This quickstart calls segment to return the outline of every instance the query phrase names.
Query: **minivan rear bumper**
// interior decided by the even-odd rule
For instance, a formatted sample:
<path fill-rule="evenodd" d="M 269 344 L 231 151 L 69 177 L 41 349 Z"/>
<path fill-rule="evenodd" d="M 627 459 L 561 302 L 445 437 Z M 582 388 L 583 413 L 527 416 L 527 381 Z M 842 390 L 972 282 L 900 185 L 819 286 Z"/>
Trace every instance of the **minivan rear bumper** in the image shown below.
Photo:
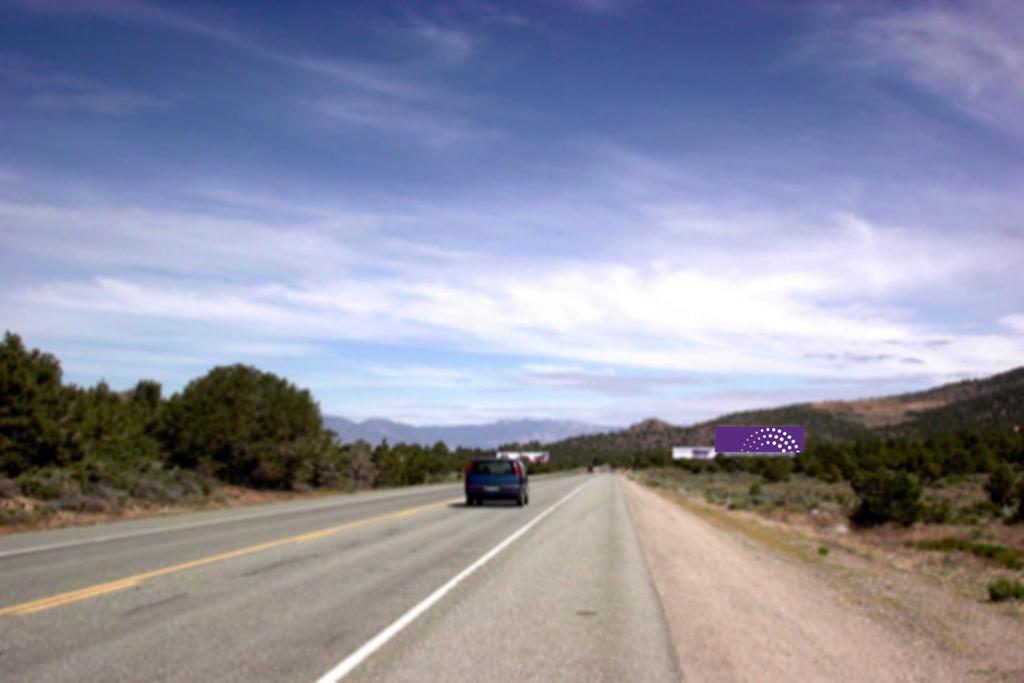
<path fill-rule="evenodd" d="M 506 485 L 497 485 L 467 484 L 465 487 L 466 496 L 475 499 L 517 499 L 522 492 L 524 487 L 518 484 Z"/>

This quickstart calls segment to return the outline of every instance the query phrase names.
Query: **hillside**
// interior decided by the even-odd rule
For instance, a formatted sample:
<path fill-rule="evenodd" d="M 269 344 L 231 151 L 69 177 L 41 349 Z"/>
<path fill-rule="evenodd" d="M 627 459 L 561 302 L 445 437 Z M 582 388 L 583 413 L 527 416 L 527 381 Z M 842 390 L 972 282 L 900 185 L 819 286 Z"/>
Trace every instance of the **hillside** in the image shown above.
<path fill-rule="evenodd" d="M 575 437 L 549 444 L 553 455 L 580 462 L 588 458 L 612 454 L 664 451 L 679 445 L 711 445 L 714 440 L 714 426 L 721 424 L 799 424 L 806 427 L 809 439 L 818 441 L 845 442 L 875 436 L 925 436 L 949 433 L 962 429 L 1021 429 L 1024 425 L 1024 367 L 987 378 L 950 383 L 919 392 L 849 401 L 830 401 L 799 404 L 733 413 L 690 426 L 677 426 L 655 419 L 644 420 L 624 430 Z"/>
<path fill-rule="evenodd" d="M 927 416 L 937 416 L 941 414 L 958 415 L 958 420 L 990 422 L 996 419 L 1009 418 L 1012 413 L 1004 413 L 1011 405 L 1020 406 L 1021 397 L 1024 392 L 1024 368 L 1017 369 L 982 379 L 968 380 L 938 386 L 924 391 L 885 397 L 871 398 L 853 401 L 834 401 L 811 404 L 814 408 L 863 425 L 869 428 L 892 427 L 916 422 L 922 425 L 928 422 Z M 952 406 L 961 406 L 962 410 Z M 922 424 L 921 418 L 926 418 Z"/>
<path fill-rule="evenodd" d="M 942 404 L 933 408 L 909 413 L 906 420 L 890 427 L 886 432 L 910 435 L 934 435 L 965 428 L 988 429 L 1008 429 L 1019 431 L 1024 428 L 1024 367 L 986 379 L 959 383 L 938 388 L 935 394 L 945 400 Z"/>

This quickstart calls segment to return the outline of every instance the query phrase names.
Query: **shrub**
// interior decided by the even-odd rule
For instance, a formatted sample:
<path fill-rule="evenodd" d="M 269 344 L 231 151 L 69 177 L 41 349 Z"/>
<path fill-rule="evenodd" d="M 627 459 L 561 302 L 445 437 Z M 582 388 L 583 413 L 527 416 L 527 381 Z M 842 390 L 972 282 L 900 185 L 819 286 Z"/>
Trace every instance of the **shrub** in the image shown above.
<path fill-rule="evenodd" d="M 15 482 L 7 478 L 0 478 L 0 499 L 9 498 L 13 498 L 18 495 L 20 492 L 19 488 Z"/>
<path fill-rule="evenodd" d="M 372 447 L 364 441 L 360 440 L 348 446 L 347 451 L 346 474 L 356 487 L 371 487 L 377 479 L 377 471 L 372 456 Z"/>
<path fill-rule="evenodd" d="M 50 468 L 41 470 L 28 475 L 24 475 L 16 481 L 22 493 L 26 496 L 42 500 L 54 500 L 62 497 L 65 492 L 69 478 L 65 472 Z"/>
<path fill-rule="evenodd" d="M 922 510 L 923 521 L 934 524 L 948 524 L 952 522 L 954 518 L 954 509 L 952 503 L 947 499 L 932 499 L 925 504 Z"/>
<path fill-rule="evenodd" d="M 762 473 L 763 478 L 768 482 L 784 482 L 789 480 L 793 469 L 793 463 L 791 459 L 787 457 L 772 457 L 767 459 L 763 466 Z"/>
<path fill-rule="evenodd" d="M 1019 550 L 996 543 L 973 541 L 958 537 L 947 537 L 939 539 L 930 539 L 907 542 L 907 546 L 912 548 L 945 552 L 952 552 L 956 551 L 968 553 L 993 562 L 1009 569 L 1018 570 L 1024 568 L 1024 560 Z"/>
<path fill-rule="evenodd" d="M 1016 510 L 1013 517 L 1014 520 L 1019 522 L 1024 521 L 1024 480 L 1018 483 L 1016 494 Z"/>
<path fill-rule="evenodd" d="M 1024 561 L 1022 561 L 1020 553 L 1014 549 L 999 544 L 989 543 L 975 543 L 970 548 L 971 552 L 977 556 L 988 559 L 1009 569 L 1018 570 L 1024 568 Z"/>
<path fill-rule="evenodd" d="M 33 513 L 23 508 L 0 508 L 0 526 L 5 525 L 21 524 L 31 522 L 33 518 Z"/>
<path fill-rule="evenodd" d="M 852 517 L 853 521 L 860 525 L 871 526 L 892 522 L 905 526 L 912 526 L 922 515 L 921 496 L 921 487 L 912 476 L 902 471 L 893 472 L 882 469 L 859 476 L 851 484 L 855 493 L 859 498 L 859 503 Z"/>
<path fill-rule="evenodd" d="M 1016 478 L 1012 468 L 1004 462 L 1000 462 L 992 470 L 985 484 L 985 489 L 992 503 L 1000 508 L 1011 506 L 1014 502 L 1017 485 Z"/>
<path fill-rule="evenodd" d="M 1024 584 L 1018 580 L 1005 577 L 1002 577 L 989 584 L 988 589 L 990 598 L 992 602 L 1000 602 L 1024 599 Z"/>

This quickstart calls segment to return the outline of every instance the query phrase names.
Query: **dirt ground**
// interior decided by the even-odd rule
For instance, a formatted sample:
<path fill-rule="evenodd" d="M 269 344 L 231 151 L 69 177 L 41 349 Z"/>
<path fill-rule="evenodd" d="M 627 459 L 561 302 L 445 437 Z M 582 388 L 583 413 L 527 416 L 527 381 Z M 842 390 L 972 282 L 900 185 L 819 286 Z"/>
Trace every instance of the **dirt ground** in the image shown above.
<path fill-rule="evenodd" d="M 693 681 L 1024 681 L 1024 620 L 1018 607 L 1006 608 L 966 597 L 928 578 L 840 550 L 821 556 L 781 536 L 786 532 L 736 521 L 728 511 L 704 512 L 683 506 L 629 480 L 622 480 L 627 502 L 675 642 L 685 679 Z"/>

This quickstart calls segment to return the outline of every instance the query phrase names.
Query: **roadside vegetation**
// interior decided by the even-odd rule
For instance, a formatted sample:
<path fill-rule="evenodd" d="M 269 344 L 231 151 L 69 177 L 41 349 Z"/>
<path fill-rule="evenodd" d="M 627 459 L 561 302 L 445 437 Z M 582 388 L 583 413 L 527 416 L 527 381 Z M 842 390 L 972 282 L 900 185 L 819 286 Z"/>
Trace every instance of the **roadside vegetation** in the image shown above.
<path fill-rule="evenodd" d="M 988 593 L 992 602 L 1020 601 L 1024 595 L 1019 592 L 1024 575 L 1024 526 L 1020 516 L 1022 491 L 1019 461 L 994 463 L 989 471 L 927 478 L 912 470 L 883 468 L 854 472 L 852 478 L 810 475 L 807 471 L 822 472 L 805 458 L 745 458 L 683 463 L 634 471 L 633 476 L 641 483 L 675 493 L 719 509 L 754 515 L 768 524 L 782 524 L 804 536 L 820 558 L 828 557 L 831 549 L 843 548 L 858 556 L 878 554 L 904 568 L 914 568 L 955 584 L 974 597 Z"/>
<path fill-rule="evenodd" d="M 128 391 L 115 391 L 102 382 L 90 388 L 64 384 L 60 363 L 53 355 L 26 347 L 17 335 L 7 332 L 0 347 L 0 524 L 28 525 L 56 517 L 116 515 L 128 511 L 225 503 L 240 499 L 254 499 L 244 491 L 290 492 L 335 491 L 420 484 L 457 478 L 475 450 L 449 450 L 442 442 L 432 446 L 354 443 L 341 445 L 323 425 L 320 410 L 310 393 L 277 376 L 246 365 L 220 366 L 189 383 L 181 392 L 164 398 L 160 384 L 143 379 Z"/>
<path fill-rule="evenodd" d="M 977 557 L 983 558 L 1008 569 L 1017 570 L 1024 568 L 1024 552 L 998 543 L 973 541 L 962 537 L 951 536 L 935 539 L 929 539 L 907 542 L 908 547 L 917 549 L 938 551 L 946 553 L 955 552 L 969 553 Z"/>
<path fill-rule="evenodd" d="M 1024 600 L 1024 584 L 1019 580 L 1003 577 L 993 582 L 989 585 L 989 594 L 992 602 L 1018 601 Z"/>

